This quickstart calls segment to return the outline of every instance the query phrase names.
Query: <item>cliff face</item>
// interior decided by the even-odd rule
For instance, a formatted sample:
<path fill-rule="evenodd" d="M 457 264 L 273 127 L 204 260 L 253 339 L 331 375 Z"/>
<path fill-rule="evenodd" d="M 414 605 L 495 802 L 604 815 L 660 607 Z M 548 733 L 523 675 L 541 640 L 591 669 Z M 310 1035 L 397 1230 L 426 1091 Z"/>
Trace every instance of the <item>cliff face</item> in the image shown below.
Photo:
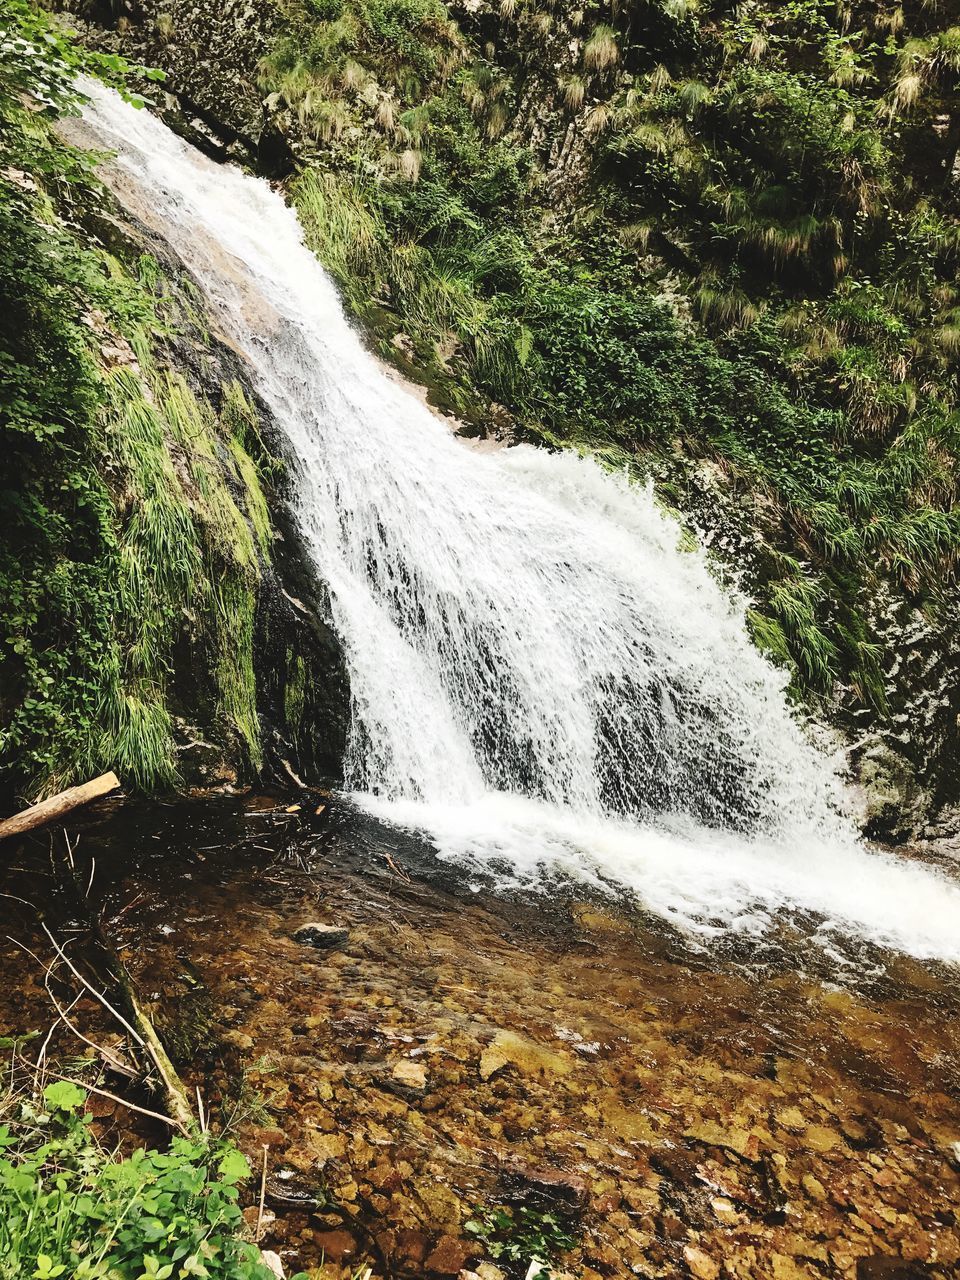
<path fill-rule="evenodd" d="M 88 39 L 166 71 L 161 105 L 172 122 L 210 150 L 287 180 L 309 238 L 378 351 L 477 429 L 574 446 L 646 475 L 757 602 L 750 616 L 758 643 L 792 670 L 797 698 L 847 734 L 852 771 L 865 785 L 864 820 L 872 834 L 896 839 L 952 829 L 959 791 L 952 761 L 958 725 L 956 454 L 957 196 L 956 32 L 927 6 L 856 3 L 835 14 L 815 2 L 778 10 L 678 3 L 584 4 L 329 0 L 282 5 L 130 0 L 118 12 L 82 4 Z"/>
<path fill-rule="evenodd" d="M 64 144 L 41 118 L 7 102 L 2 210 L 5 231 L 2 425 L 4 460 L 0 573 L 4 586 L 0 664 L 0 777 L 5 790 L 33 797 L 110 767 L 135 788 L 230 784 L 260 776 L 336 774 L 342 757 L 348 693 L 321 589 L 305 568 L 295 532 L 285 513 L 283 445 L 246 380 L 244 366 L 211 330 L 201 298 L 162 245 L 118 209 L 90 176 L 85 153 Z M 64 131 L 83 141 L 71 122 Z"/>

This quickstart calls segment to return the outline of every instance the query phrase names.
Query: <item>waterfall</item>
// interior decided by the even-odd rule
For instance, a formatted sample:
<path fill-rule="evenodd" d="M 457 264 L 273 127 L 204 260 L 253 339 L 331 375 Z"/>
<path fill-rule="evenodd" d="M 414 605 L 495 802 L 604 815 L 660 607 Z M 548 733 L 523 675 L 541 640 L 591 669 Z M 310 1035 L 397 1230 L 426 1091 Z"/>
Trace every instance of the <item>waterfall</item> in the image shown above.
<path fill-rule="evenodd" d="M 332 283 L 305 246 L 295 214 L 265 182 L 207 160 L 146 111 L 135 111 L 112 92 L 90 83 L 86 127 L 92 144 L 118 153 L 102 174 L 122 204 L 164 238 L 200 287 L 288 440 L 296 518 L 329 598 L 351 678 L 352 726 L 345 768 L 346 787 L 379 816 L 426 833 L 442 856 L 508 884 L 546 887 L 560 877 L 634 892 L 647 907 L 690 930 L 763 930 L 779 911 L 809 914 L 823 935 L 864 937 L 920 955 L 960 959 L 960 891 L 933 870 L 863 848 L 843 812 L 843 789 L 789 710 L 782 676 L 752 646 L 744 624 L 744 601 L 720 589 L 700 552 L 680 549 L 678 526 L 659 510 L 651 493 L 578 458 L 525 447 L 481 452 L 467 448 L 431 411 L 380 368 L 347 322 Z"/>

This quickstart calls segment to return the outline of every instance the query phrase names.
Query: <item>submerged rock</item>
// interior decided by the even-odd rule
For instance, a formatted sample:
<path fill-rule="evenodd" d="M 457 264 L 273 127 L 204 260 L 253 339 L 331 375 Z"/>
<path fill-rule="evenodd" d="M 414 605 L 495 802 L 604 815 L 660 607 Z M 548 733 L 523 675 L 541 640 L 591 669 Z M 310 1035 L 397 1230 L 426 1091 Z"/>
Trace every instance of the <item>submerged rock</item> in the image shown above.
<path fill-rule="evenodd" d="M 281 1280 L 285 1277 L 285 1272 L 282 1261 L 277 1253 L 271 1250 L 262 1250 L 260 1257 L 261 1262 Z"/>
<path fill-rule="evenodd" d="M 426 1086 L 427 1076 L 425 1067 L 420 1063 L 414 1062 L 407 1059 L 403 1059 L 395 1064 L 392 1071 L 393 1080 L 412 1089 L 422 1090 Z"/>
<path fill-rule="evenodd" d="M 938 1280 L 960 1274 L 960 1234 L 949 1211 L 960 1195 L 956 1078 L 960 1056 L 960 993 L 950 971 L 887 959 L 887 973 L 864 982 L 809 945 L 751 966 L 700 947 L 689 950 L 621 907 L 631 927 L 604 931 L 601 952 L 570 938 L 564 904 L 553 914 L 479 892 L 464 902 L 424 878 L 407 884 L 387 874 L 365 819 L 345 817 L 333 844 L 313 855 L 309 897 L 300 864 L 278 860 L 289 839 L 282 824 L 258 826 L 252 845 L 244 799 L 207 802 L 237 843 L 217 852 L 224 839 L 193 804 L 173 827 L 167 807 L 147 862 L 123 888 L 135 896 L 124 921 L 145 941 L 130 958 L 138 983 L 158 996 L 158 1019 L 172 1016 L 186 989 L 180 974 L 200 972 L 210 993 L 213 1041 L 227 1051 L 188 1061 L 189 1080 L 230 1099 L 241 1082 L 258 1106 L 238 1121 L 238 1140 L 256 1168 L 268 1145 L 267 1205 L 262 1244 L 279 1250 L 290 1272 L 323 1266 L 330 1280 L 373 1266 L 375 1276 L 446 1277 L 470 1221 L 524 1256 L 490 1261 L 489 1241 L 478 1234 L 460 1280 L 520 1280 L 535 1251 L 555 1277 L 721 1280 L 904 1280 L 911 1274 Z M 152 831 L 143 805 L 85 836 L 101 870 L 129 876 L 131 832 Z M 11 1005 L 0 1007 L 0 1034 L 40 1021 L 48 996 L 16 951 L 0 944 L 4 971 L 26 975 Z M 350 926 L 354 947 L 311 956 L 289 941 L 308 909 Z M 602 1060 L 586 1061 L 578 1043 L 603 1043 Z M 176 851 L 185 831 L 207 861 Z M 27 913 L 16 918 L 28 944 L 39 927 Z M 350 1236 L 357 1251 L 334 1264 L 331 1253 Z M 161 933 L 162 920 L 176 918 L 177 935 Z M 2 885 L 23 898 L 19 880 Z M 393 832 L 378 837 L 395 850 Z"/>
<path fill-rule="evenodd" d="M 343 927 L 317 922 L 310 922 L 299 927 L 293 934 L 293 939 L 303 945 L 308 946 L 321 950 L 334 950 L 343 948 L 349 940 L 349 930 Z"/>
<path fill-rule="evenodd" d="M 444 1276 L 457 1276 L 466 1264 L 477 1252 L 476 1246 L 467 1241 L 445 1234 L 439 1241 L 427 1258 L 425 1264 L 426 1270 Z"/>
<path fill-rule="evenodd" d="M 521 1188 L 530 1193 L 537 1194 L 549 1200 L 559 1201 L 578 1208 L 584 1207 L 588 1199 L 588 1188 L 583 1178 L 567 1170 L 545 1166 L 515 1165 L 508 1170 L 510 1176 Z"/>

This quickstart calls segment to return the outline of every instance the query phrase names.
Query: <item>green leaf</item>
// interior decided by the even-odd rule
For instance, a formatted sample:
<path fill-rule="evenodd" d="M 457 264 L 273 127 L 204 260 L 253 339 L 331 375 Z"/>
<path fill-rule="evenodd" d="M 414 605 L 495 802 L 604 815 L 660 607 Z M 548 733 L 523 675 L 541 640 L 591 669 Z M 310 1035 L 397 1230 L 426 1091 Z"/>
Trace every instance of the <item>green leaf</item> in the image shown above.
<path fill-rule="evenodd" d="M 57 1081 L 47 1086 L 44 1090 L 44 1100 L 52 1110 L 57 1111 L 71 1112 L 75 1111 L 85 1103 L 87 1095 L 85 1091 L 74 1083 L 69 1081 Z"/>
<path fill-rule="evenodd" d="M 251 1177 L 251 1169 L 245 1156 L 239 1150 L 231 1149 L 224 1154 L 218 1166 L 218 1171 L 222 1180 L 230 1184 L 242 1181 Z"/>

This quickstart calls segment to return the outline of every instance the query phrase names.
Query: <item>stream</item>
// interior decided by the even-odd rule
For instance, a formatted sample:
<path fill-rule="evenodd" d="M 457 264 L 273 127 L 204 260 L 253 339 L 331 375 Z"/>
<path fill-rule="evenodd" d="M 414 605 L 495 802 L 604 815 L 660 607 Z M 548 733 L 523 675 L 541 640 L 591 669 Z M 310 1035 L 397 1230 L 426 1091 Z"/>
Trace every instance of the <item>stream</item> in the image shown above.
<path fill-rule="evenodd" d="M 291 1269 L 317 1265 L 324 1280 L 347 1280 L 363 1262 L 379 1277 L 452 1276 L 487 1263 L 514 1277 L 525 1276 L 530 1257 L 496 1260 L 466 1227 L 485 1207 L 504 1206 L 556 1219 L 567 1234 L 559 1273 L 576 1277 L 724 1277 L 785 1280 L 823 1276 L 893 1280 L 954 1276 L 959 1262 L 960 998 L 952 968 L 879 952 L 844 966 L 789 925 L 759 943 L 737 934 L 708 947 L 622 900 L 569 884 L 547 898 L 472 887 L 421 838 L 380 822 L 348 799 L 315 796 L 290 813 L 290 798 L 252 793 L 182 801 L 105 803 L 78 822 L 75 859 L 97 914 L 131 971 L 183 1075 L 258 1166 L 267 1147 L 266 1245 L 278 1250 Z M 38 966 L 4 938 L 0 964 L 18 979 L 0 994 L 0 1034 L 48 1027 L 52 1017 Z M 74 935 L 51 878 L 48 840 L 39 836 L 24 846 L 0 889 L 45 907 L 46 919 L 62 939 Z M 98 1125 L 131 1141 L 161 1138 L 119 1106 L 94 1098 Z M 39 955 L 50 954 L 32 909 L 12 903 L 7 932 Z M 313 921 L 347 931 L 339 945 L 320 951 L 295 940 L 297 928 Z M 74 1013 L 97 1042 L 113 1043 L 97 1006 L 87 1000 Z M 76 1054 L 75 1040 L 61 1033 L 54 1047 Z"/>

